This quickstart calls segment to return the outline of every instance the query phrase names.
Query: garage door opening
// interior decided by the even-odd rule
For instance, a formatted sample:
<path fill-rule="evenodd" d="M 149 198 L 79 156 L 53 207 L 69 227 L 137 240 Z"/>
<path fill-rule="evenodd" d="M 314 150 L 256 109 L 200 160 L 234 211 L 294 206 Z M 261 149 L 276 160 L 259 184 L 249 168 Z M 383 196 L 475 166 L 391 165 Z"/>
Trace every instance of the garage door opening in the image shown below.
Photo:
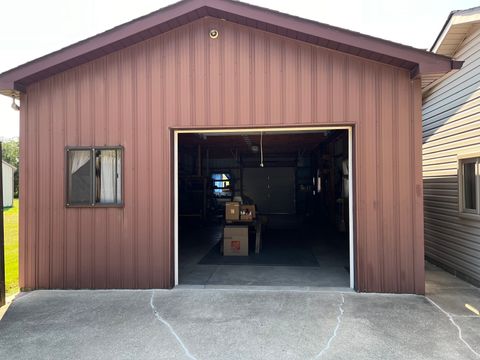
<path fill-rule="evenodd" d="M 242 286 L 353 287 L 353 250 L 351 185 L 351 129 L 346 128 L 330 129 L 277 129 L 221 131 L 175 131 L 175 285 Z"/>

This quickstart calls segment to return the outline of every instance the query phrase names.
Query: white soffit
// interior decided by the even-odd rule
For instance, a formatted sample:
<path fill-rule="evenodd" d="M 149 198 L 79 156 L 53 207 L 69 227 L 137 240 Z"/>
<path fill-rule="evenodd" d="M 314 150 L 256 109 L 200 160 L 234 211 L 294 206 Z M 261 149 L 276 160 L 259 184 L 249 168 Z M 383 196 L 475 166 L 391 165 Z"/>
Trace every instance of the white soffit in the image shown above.
<path fill-rule="evenodd" d="M 468 10 L 454 12 L 449 21 L 432 50 L 432 52 L 450 57 L 454 57 L 456 51 L 462 43 L 473 31 L 477 29 L 480 23 L 480 7 L 476 7 Z"/>

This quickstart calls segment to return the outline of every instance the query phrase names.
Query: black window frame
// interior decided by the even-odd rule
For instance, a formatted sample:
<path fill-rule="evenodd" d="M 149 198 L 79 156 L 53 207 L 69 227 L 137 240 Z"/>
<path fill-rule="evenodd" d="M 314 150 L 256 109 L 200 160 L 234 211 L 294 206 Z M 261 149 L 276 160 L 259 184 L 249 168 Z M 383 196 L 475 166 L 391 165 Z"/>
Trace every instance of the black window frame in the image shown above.
<path fill-rule="evenodd" d="M 120 208 L 124 207 L 124 172 L 125 150 L 123 145 L 113 145 L 111 146 L 66 146 L 65 151 L 65 207 L 70 208 Z M 96 168 L 95 159 L 95 152 L 99 150 L 113 150 L 118 151 L 119 149 L 121 153 L 120 176 L 120 187 L 121 201 L 114 203 L 104 203 L 96 202 L 95 196 L 96 188 L 96 176 L 95 172 Z M 69 200 L 70 176 L 69 171 L 69 151 L 91 151 L 91 168 L 92 186 L 89 204 L 83 203 L 70 203 Z"/>

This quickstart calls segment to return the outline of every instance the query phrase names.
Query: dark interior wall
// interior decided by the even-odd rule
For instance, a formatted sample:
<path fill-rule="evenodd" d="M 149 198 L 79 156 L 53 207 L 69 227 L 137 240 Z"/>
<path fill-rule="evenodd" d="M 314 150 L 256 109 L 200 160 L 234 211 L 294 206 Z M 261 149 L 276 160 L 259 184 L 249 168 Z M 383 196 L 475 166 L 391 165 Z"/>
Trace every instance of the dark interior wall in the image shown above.
<path fill-rule="evenodd" d="M 257 213 L 269 219 L 271 227 L 298 227 L 306 221 L 316 221 L 324 224 L 328 223 L 343 232 L 348 231 L 348 194 L 344 194 L 345 180 L 342 166 L 343 162 L 348 162 L 348 135 L 346 131 L 332 131 L 326 136 L 319 133 L 318 140 L 307 150 L 285 153 L 285 144 L 279 144 L 274 147 L 270 146 L 264 156 L 264 167 L 260 166 L 260 153 L 237 149 L 234 145 L 242 142 L 241 135 L 233 139 L 231 148 L 226 149 L 216 144 L 223 143 L 222 137 L 217 134 L 214 138 L 203 138 L 201 147 L 193 145 L 191 137 L 179 137 L 179 173 L 180 195 L 179 199 L 181 216 L 191 216 L 197 214 L 205 220 L 221 214 L 221 208 L 226 201 L 232 201 L 237 196 L 247 203 L 256 204 Z M 219 199 L 212 196 L 213 189 L 211 177 L 212 173 L 228 173 L 231 177 L 232 197 Z M 294 149 L 305 149 L 305 138 L 298 134 L 292 134 L 284 140 Z M 205 197 L 199 195 L 199 191 L 202 187 L 199 176 L 205 181 Z M 193 191 L 185 190 L 187 179 L 189 184 L 197 183 Z M 197 140 L 194 136 L 193 142 Z"/>

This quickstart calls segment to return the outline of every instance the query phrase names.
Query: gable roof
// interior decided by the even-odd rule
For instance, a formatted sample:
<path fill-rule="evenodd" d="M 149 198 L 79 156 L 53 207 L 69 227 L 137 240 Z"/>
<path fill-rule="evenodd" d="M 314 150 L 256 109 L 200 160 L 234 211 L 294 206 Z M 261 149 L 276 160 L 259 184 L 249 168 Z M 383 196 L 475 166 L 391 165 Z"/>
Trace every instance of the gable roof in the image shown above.
<path fill-rule="evenodd" d="M 479 28 L 480 22 L 480 7 L 476 7 L 464 10 L 456 10 L 451 12 L 430 50 L 435 53 L 446 56 L 452 57 L 455 55 L 456 51 L 463 42 L 471 33 Z"/>
<path fill-rule="evenodd" d="M 476 7 L 464 10 L 455 10 L 450 13 L 440 32 L 434 42 L 430 49 L 431 52 L 436 54 L 455 58 L 455 56 L 462 45 L 467 38 L 480 28 L 480 7 Z M 428 79 L 422 79 L 422 90 L 423 96 L 426 96 L 435 85 L 444 79 L 444 76 L 450 76 L 445 74 L 439 77 L 434 77 L 426 81 Z"/>
<path fill-rule="evenodd" d="M 447 57 L 355 32 L 248 4 L 229 0 L 184 0 L 84 40 L 0 74 L 0 94 L 18 97 L 20 92 L 25 92 L 28 85 L 66 70 L 176 28 L 203 17 L 209 16 L 226 20 L 334 50 L 387 64 L 408 70 L 413 78 L 427 73 L 439 77 L 453 69 L 461 67 L 461 62 L 456 62 Z"/>

